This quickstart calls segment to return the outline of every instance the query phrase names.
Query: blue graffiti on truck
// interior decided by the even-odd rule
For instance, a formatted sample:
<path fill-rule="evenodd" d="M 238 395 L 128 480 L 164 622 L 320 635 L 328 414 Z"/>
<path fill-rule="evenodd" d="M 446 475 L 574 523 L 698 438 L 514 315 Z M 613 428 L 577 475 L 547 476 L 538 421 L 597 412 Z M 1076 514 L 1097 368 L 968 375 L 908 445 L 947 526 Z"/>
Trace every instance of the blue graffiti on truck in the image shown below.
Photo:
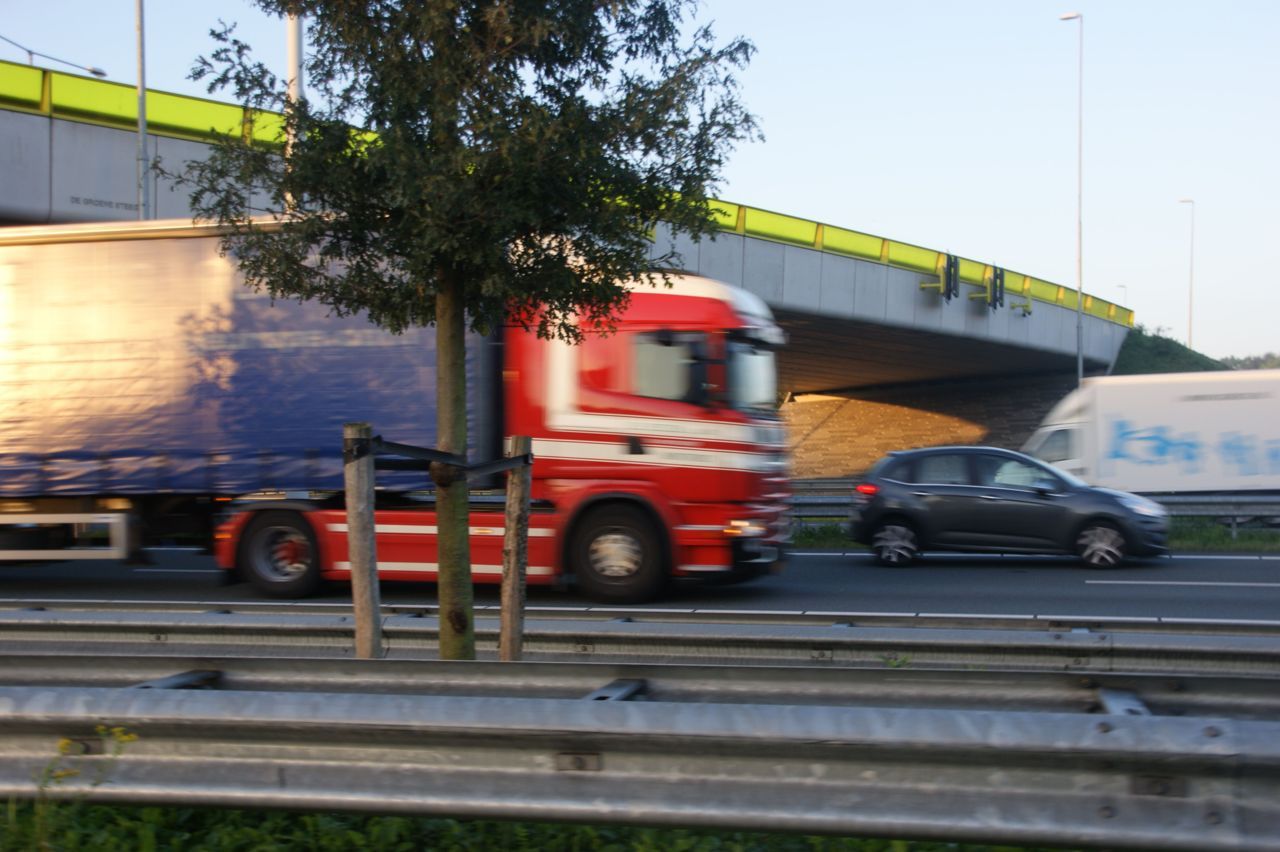
<path fill-rule="evenodd" d="M 1173 429 L 1166 425 L 1143 428 L 1137 428 L 1126 419 L 1113 420 L 1110 446 L 1105 457 L 1107 461 L 1123 461 L 1144 465 L 1178 465 L 1184 473 L 1198 473 L 1201 469 L 1204 456 L 1204 445 L 1195 433 L 1175 434 Z"/>
<path fill-rule="evenodd" d="M 1238 475 L 1249 476 L 1280 473 L 1280 439 L 1259 440 L 1258 436 L 1232 432 L 1221 435 L 1219 449 L 1224 464 Z"/>
<path fill-rule="evenodd" d="M 1227 471 L 1236 476 L 1280 475 L 1280 439 L 1264 439 L 1255 434 L 1236 432 L 1221 432 L 1216 443 L 1210 444 L 1193 432 L 1178 433 L 1169 425 L 1138 427 L 1128 420 L 1116 419 L 1111 422 L 1110 442 L 1104 458 L 1105 463 L 1125 462 L 1141 465 L 1165 465 L 1177 467 L 1182 474 L 1198 474 L 1214 451 Z"/>

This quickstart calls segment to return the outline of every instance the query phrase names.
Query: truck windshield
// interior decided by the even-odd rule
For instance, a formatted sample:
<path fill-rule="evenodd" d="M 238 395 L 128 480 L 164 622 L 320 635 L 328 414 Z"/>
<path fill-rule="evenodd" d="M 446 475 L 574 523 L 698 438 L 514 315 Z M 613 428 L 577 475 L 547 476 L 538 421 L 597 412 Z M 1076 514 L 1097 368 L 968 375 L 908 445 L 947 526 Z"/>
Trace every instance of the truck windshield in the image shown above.
<path fill-rule="evenodd" d="M 735 409 L 747 411 L 774 411 L 777 407 L 777 373 L 775 352 L 756 342 L 743 339 L 730 339 L 727 346 L 727 393 L 730 404 Z"/>

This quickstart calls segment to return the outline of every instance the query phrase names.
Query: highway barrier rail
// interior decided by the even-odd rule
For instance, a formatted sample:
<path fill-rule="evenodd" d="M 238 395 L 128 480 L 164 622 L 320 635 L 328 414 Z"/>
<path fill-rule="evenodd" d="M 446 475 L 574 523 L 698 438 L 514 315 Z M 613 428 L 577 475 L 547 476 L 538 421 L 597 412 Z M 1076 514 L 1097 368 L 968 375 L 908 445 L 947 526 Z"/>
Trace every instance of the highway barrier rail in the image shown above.
<path fill-rule="evenodd" d="M 1228 675 L 1280 680 L 1280 621 L 1144 619 L 1104 620 L 1066 616 L 982 616 L 809 612 L 720 612 L 691 610 L 529 607 L 522 637 L 525 660 L 570 662 L 793 666 L 839 669 L 905 669 L 1193 675 Z M 232 609 L 180 603 L 42 602 L 0 600 L 0 643 L 9 653 L 54 655 L 186 656 L 352 658 L 356 621 L 349 604 L 298 603 L 234 604 Z M 438 620 L 435 606 L 383 605 L 381 623 L 381 657 L 402 660 L 438 658 Z M 476 620 L 477 652 L 482 660 L 498 657 L 500 608 L 480 605 Z"/>
<path fill-rule="evenodd" d="M 8 654 L 0 663 L 0 796 L 101 802 L 293 808 L 828 833 L 988 842 L 1198 850 L 1280 849 L 1280 690 L 1268 679 L 1017 672 L 825 669 L 813 667 L 643 665 L 61 655 Z"/>

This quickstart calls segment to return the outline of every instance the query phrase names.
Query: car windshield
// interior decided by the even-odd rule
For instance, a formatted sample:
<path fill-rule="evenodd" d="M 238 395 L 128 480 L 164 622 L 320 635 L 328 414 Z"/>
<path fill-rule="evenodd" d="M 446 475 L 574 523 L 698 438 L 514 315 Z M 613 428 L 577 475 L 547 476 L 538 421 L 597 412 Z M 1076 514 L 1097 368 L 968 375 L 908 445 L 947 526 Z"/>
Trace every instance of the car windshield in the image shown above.
<path fill-rule="evenodd" d="M 777 407 L 777 369 L 775 352 L 756 341 L 736 338 L 728 340 L 726 361 L 727 375 L 727 393 L 730 405 L 736 409 L 746 411 L 775 411 Z"/>

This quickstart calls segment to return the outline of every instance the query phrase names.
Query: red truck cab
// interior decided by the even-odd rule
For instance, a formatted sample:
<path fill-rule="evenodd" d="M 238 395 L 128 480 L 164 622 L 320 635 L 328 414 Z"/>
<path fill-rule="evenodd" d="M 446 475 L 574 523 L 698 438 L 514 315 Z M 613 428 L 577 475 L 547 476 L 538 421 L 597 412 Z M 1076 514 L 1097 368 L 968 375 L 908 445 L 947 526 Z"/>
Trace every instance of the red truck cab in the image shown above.
<path fill-rule="evenodd" d="M 676 275 L 667 286 L 634 285 L 629 305 L 609 332 L 584 331 L 581 344 L 544 340 L 514 324 L 502 333 L 502 434 L 531 436 L 534 457 L 527 574 L 530 585 L 572 581 L 592 599 L 615 603 L 639 603 L 659 596 L 671 578 L 695 576 L 738 582 L 781 568 L 788 538 L 788 471 L 784 428 L 778 413 L 775 350 L 785 339 L 764 301 L 745 290 L 698 276 Z M 218 530 L 217 553 L 220 566 L 238 570 L 268 595 L 293 596 L 309 593 L 322 578 L 349 578 L 345 511 L 294 500 L 247 505 Z M 378 571 L 380 579 L 436 579 L 435 514 L 429 501 L 395 506 L 388 500 L 376 513 Z M 471 515 L 472 575 L 477 582 L 501 580 L 503 507 L 477 496 Z"/>

